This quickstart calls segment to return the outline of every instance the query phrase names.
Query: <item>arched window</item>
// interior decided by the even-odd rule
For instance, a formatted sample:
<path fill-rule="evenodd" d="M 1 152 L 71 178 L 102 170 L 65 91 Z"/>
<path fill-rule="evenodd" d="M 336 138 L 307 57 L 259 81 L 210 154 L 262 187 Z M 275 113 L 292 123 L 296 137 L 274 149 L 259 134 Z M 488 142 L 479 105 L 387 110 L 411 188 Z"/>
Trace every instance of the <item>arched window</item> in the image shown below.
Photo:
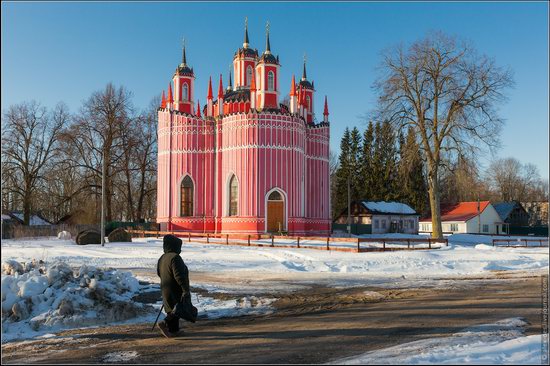
<path fill-rule="evenodd" d="M 230 180 L 229 185 L 229 216 L 236 216 L 238 213 L 238 183 L 237 179 L 235 175 L 233 175 Z"/>
<path fill-rule="evenodd" d="M 181 189 L 180 194 L 180 200 L 181 198 L 180 207 L 180 216 L 193 216 L 193 183 L 191 178 L 187 175 L 182 181 L 180 189 Z"/>
<path fill-rule="evenodd" d="M 274 75 L 273 71 L 269 71 L 268 76 L 268 89 L 269 91 L 273 91 L 274 89 Z"/>
<path fill-rule="evenodd" d="M 182 101 L 188 101 L 189 99 L 189 94 L 188 85 L 187 83 L 183 83 L 182 90 Z"/>
<path fill-rule="evenodd" d="M 252 71 L 253 73 L 252 66 L 249 65 L 247 68 L 246 75 L 246 85 L 249 86 L 250 86 L 252 77 Z"/>
<path fill-rule="evenodd" d="M 308 111 L 312 112 L 311 111 L 311 101 L 310 96 L 306 96 L 307 107 Z"/>
<path fill-rule="evenodd" d="M 276 191 L 274 191 L 269 195 L 268 200 L 271 201 L 279 201 L 283 200 L 282 196 L 281 196 L 280 192 Z"/>

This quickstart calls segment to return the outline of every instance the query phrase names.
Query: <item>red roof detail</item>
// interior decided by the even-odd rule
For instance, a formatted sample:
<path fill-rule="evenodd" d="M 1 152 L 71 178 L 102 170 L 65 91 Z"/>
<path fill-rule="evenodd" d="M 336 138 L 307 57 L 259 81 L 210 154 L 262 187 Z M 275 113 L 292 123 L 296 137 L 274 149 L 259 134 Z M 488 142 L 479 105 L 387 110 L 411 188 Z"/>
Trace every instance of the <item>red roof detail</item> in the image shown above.
<path fill-rule="evenodd" d="M 163 89 L 161 103 L 161 108 L 164 108 L 162 109 L 166 108 L 166 101 L 165 92 Z"/>
<path fill-rule="evenodd" d="M 219 86 L 218 93 L 218 98 L 223 98 L 223 90 L 222 75 L 220 74 Z"/>
<path fill-rule="evenodd" d="M 290 93 L 290 96 L 295 96 L 296 94 L 296 93 L 295 76 L 293 75 L 292 77 Z"/>
<path fill-rule="evenodd" d="M 200 102 L 198 99 L 197 106 L 197 114 L 196 112 L 197 117 L 201 117 L 200 106 Z"/>
<path fill-rule="evenodd" d="M 477 216 L 478 214 L 478 201 L 473 201 L 471 202 L 461 202 L 456 204 L 441 206 L 441 221 L 467 221 Z M 483 212 L 490 203 L 490 201 L 479 201 L 479 213 Z M 422 222 L 431 222 L 431 217 L 427 217 L 420 220 Z"/>
<path fill-rule="evenodd" d="M 298 97 L 298 105 L 303 105 L 303 90 L 302 85 L 300 85 Z"/>
<path fill-rule="evenodd" d="M 329 115 L 328 106 L 327 100 L 327 96 L 325 96 L 325 100 L 324 109 L 323 115 L 327 116 Z"/>
<path fill-rule="evenodd" d="M 211 76 L 209 80 L 208 92 L 207 99 L 213 99 L 212 87 L 212 83 Z"/>
<path fill-rule="evenodd" d="M 171 84 L 170 82 L 169 84 L 168 97 L 168 101 L 169 103 L 173 103 L 172 89 Z"/>

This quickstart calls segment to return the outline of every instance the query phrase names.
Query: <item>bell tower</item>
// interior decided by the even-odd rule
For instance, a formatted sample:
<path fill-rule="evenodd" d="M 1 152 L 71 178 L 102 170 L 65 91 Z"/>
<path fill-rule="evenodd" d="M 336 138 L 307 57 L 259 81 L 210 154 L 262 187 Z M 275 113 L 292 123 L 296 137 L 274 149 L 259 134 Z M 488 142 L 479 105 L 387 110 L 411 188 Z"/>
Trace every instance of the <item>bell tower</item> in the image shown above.
<path fill-rule="evenodd" d="M 256 105 L 258 109 L 278 108 L 278 103 L 279 87 L 278 78 L 280 66 L 278 56 L 276 57 L 271 53 L 269 33 L 269 21 L 266 25 L 266 49 L 259 59 L 256 68 L 256 85 L 257 89 L 256 98 L 257 100 Z"/>
<path fill-rule="evenodd" d="M 174 109 L 180 112 L 190 114 L 194 114 L 194 82 L 195 78 L 193 70 L 187 65 L 186 54 L 185 40 L 183 40 L 182 51 L 182 62 L 176 69 L 173 77 L 174 89 Z"/>
<path fill-rule="evenodd" d="M 249 89 L 256 64 L 258 56 L 257 50 L 250 48 L 247 25 L 247 18 L 245 18 L 245 27 L 243 47 L 238 49 L 235 53 L 233 61 L 233 65 L 235 84 L 235 90 L 245 89 Z"/>

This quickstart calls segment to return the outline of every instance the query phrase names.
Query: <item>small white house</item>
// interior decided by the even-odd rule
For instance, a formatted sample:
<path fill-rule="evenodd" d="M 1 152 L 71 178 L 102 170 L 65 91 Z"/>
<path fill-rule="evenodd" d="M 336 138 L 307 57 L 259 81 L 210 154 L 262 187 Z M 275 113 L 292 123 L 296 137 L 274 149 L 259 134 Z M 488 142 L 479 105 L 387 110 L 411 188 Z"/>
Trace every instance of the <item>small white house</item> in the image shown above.
<path fill-rule="evenodd" d="M 498 213 L 489 201 L 462 202 L 452 205 L 442 206 L 441 211 L 442 229 L 444 233 L 454 233 L 496 234 L 503 233 L 503 226 L 505 226 Z M 420 233 L 432 233 L 432 221 L 431 217 L 427 217 L 420 220 Z"/>
<path fill-rule="evenodd" d="M 419 215 L 416 211 L 406 204 L 398 202 L 389 202 L 359 201 L 351 203 L 351 224 L 358 224 L 371 225 L 372 234 L 377 234 L 394 232 L 399 233 L 418 234 Z M 346 208 L 335 222 L 338 224 L 347 224 L 348 215 Z"/>

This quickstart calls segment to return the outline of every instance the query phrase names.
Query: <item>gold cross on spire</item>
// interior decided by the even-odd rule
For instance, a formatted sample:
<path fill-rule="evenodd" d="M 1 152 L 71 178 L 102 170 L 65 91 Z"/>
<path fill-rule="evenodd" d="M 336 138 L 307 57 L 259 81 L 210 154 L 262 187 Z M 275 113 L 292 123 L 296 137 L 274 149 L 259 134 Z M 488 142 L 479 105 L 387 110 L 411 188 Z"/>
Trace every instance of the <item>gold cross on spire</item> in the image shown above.
<path fill-rule="evenodd" d="M 270 24 L 268 20 L 266 23 L 266 32 L 269 33 L 269 30 Z"/>
<path fill-rule="evenodd" d="M 247 17 L 245 17 L 245 30 L 247 27 L 248 20 Z"/>

